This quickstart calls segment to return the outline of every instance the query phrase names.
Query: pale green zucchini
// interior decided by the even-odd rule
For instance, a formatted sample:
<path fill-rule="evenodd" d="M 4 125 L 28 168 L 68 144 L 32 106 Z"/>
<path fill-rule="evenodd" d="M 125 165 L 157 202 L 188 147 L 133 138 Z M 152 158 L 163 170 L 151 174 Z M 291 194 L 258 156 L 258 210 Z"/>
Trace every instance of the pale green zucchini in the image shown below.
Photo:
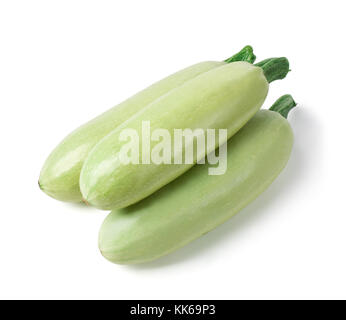
<path fill-rule="evenodd" d="M 230 58 L 222 62 L 214 61 L 209 61 L 198 63 L 169 76 L 145 89 L 113 108 L 80 127 L 65 138 L 52 152 L 47 159 L 41 171 L 39 182 L 39 186 L 45 193 L 54 198 L 59 200 L 73 202 L 78 202 L 82 201 L 79 185 L 80 172 L 84 161 L 90 151 L 103 137 L 143 108 L 171 90 L 179 86 L 185 82 L 203 73 L 226 64 L 237 61 L 246 61 L 252 63 L 256 60 L 251 46 L 246 46 L 241 51 Z"/>
<path fill-rule="evenodd" d="M 224 142 L 239 130 L 261 107 L 266 97 L 268 90 L 268 82 L 285 77 L 288 71 L 288 62 L 286 58 L 274 58 L 260 68 L 246 62 L 236 62 L 213 69 L 196 77 L 176 88 L 152 103 L 109 134 L 92 149 L 84 163 L 80 177 L 80 186 L 83 197 L 87 203 L 104 210 L 122 208 L 135 203 L 146 197 L 176 178 L 192 167 L 199 159 L 212 150 L 208 150 L 200 155 L 194 154 L 194 161 L 189 164 L 124 164 L 121 160 L 120 154 L 125 142 L 120 141 L 122 130 L 131 128 L 137 131 L 139 138 L 140 148 L 142 148 L 142 121 L 150 121 L 152 131 L 162 128 L 168 130 L 171 136 L 174 137 L 174 129 L 181 128 L 195 129 L 200 128 L 205 131 L 209 128 L 216 129 L 227 129 L 228 135 L 220 144 Z M 152 142 L 150 151 L 160 142 Z M 172 156 L 176 155 L 172 151 Z"/>
<path fill-rule="evenodd" d="M 293 143 L 293 136 L 291 128 L 287 120 L 277 112 L 266 110 L 261 110 L 233 137 L 228 142 L 228 169 L 224 175 L 214 176 L 208 175 L 208 164 L 197 165 L 183 175 L 144 200 L 134 205 L 124 209 L 112 211 L 105 220 L 100 230 L 99 237 L 99 248 L 104 257 L 115 263 L 126 264 L 143 263 L 157 258 L 175 250 L 206 233 L 227 220 L 252 201 L 268 187 L 283 169 L 288 161 Z M 291 96 L 287 95 L 281 98 L 271 109 L 278 111 L 285 115 L 295 104 Z"/>

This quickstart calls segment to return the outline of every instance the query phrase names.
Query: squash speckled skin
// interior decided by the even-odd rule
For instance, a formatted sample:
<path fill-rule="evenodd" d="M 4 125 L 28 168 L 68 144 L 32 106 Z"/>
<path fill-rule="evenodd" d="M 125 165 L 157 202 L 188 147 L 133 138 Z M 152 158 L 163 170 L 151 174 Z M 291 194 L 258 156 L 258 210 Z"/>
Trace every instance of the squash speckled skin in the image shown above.
<path fill-rule="evenodd" d="M 228 129 L 227 139 L 237 132 L 261 107 L 266 97 L 269 85 L 262 69 L 246 62 L 235 62 L 211 70 L 196 77 L 173 90 L 152 103 L 116 129 L 99 142 L 92 150 L 85 161 L 80 176 L 80 186 L 83 197 L 89 204 L 104 210 L 122 208 L 135 203 L 148 196 L 192 167 L 193 164 L 126 164 L 120 163 L 119 154 L 124 143 L 119 138 L 122 130 L 128 128 L 137 130 L 141 144 L 142 138 L 142 121 L 150 121 L 152 130 L 163 128 L 169 131 L 173 138 L 175 128 L 189 128 L 193 130 L 199 128 Z M 151 142 L 151 150 L 155 147 L 155 143 Z M 194 163 L 198 160 L 195 154 Z"/>
<path fill-rule="evenodd" d="M 64 139 L 52 152 L 47 159 L 41 171 L 39 182 L 41 189 L 50 196 L 58 200 L 72 202 L 82 202 L 82 197 L 79 186 L 79 182 L 80 172 L 84 161 L 90 151 L 102 138 L 145 106 L 179 85 L 202 73 L 225 64 L 225 62 L 207 61 L 191 66 L 172 75 L 154 84 L 92 120 L 78 128 Z"/>
<path fill-rule="evenodd" d="M 289 158 L 293 143 L 293 134 L 288 121 L 277 112 L 266 110 L 261 110 L 233 137 L 228 142 L 228 166 L 227 171 L 224 175 L 214 176 L 208 176 L 208 165 L 197 165 L 186 173 L 146 199 L 134 205 L 124 209 L 112 211 L 105 220 L 100 230 L 99 237 L 99 248 L 104 257 L 117 264 L 131 264 L 147 262 L 169 253 L 181 247 L 213 229 L 230 218 L 253 200 L 267 188 L 279 174 L 285 166 Z"/>
<path fill-rule="evenodd" d="M 64 139 L 53 151 L 49 156 L 42 169 L 39 180 L 39 186 L 48 195 L 58 200 L 72 202 L 78 202 L 82 201 L 82 196 L 80 191 L 79 182 L 80 172 L 84 161 L 91 149 L 105 136 L 114 129 L 147 105 L 178 86 L 200 74 L 229 63 L 237 61 L 245 61 L 252 63 L 255 61 L 256 57 L 251 46 L 246 46 L 241 50 L 223 62 L 215 61 L 208 61 L 199 63 L 179 71 L 157 82 L 123 102 L 78 128 Z"/>

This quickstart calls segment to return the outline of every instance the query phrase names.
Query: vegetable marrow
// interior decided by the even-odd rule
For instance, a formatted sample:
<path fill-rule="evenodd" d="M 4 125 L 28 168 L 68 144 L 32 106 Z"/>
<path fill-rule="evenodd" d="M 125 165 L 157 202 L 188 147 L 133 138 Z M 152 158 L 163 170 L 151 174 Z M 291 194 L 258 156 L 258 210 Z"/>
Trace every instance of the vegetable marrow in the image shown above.
<path fill-rule="evenodd" d="M 238 131 L 261 107 L 267 95 L 269 83 L 275 80 L 284 78 L 288 73 L 289 65 L 286 58 L 272 58 L 261 67 L 245 62 L 235 62 L 216 68 L 197 76 L 181 85 L 147 106 L 104 138 L 94 147 L 85 160 L 80 177 L 80 186 L 83 197 L 87 203 L 104 210 L 123 208 L 141 200 L 175 179 L 189 169 L 209 152 L 212 151 Z M 205 131 L 209 128 L 216 129 L 227 129 L 227 135 L 223 141 L 218 141 L 212 150 L 207 150 L 202 154 L 195 154 L 192 163 L 176 164 L 144 164 L 122 163 L 120 154 L 125 143 L 120 140 L 123 129 L 134 129 L 138 134 L 141 151 L 143 138 L 142 129 L 143 121 L 150 121 L 152 131 L 163 128 L 169 131 L 171 137 L 174 136 L 174 129 L 201 129 Z M 159 142 L 152 142 L 149 151 L 144 151 L 150 155 L 152 151 Z"/>
<path fill-rule="evenodd" d="M 99 248 L 104 257 L 117 264 L 131 264 L 147 262 L 169 253 L 183 246 L 213 229 L 230 218 L 252 201 L 268 187 L 284 168 L 289 158 L 293 143 L 293 136 L 291 128 L 286 118 L 288 111 L 294 107 L 295 103 L 291 96 L 287 95 L 279 99 L 270 110 L 261 110 L 233 137 L 228 142 L 228 169 L 224 175 L 214 176 L 208 176 L 208 165 L 197 165 L 183 175 L 144 200 L 134 205 L 124 209 L 112 211 L 105 220 L 100 230 L 99 237 Z"/>
<path fill-rule="evenodd" d="M 255 57 L 251 46 L 246 46 L 238 53 L 222 62 L 212 61 L 207 61 L 193 65 L 174 74 L 154 84 L 123 102 L 80 127 L 65 138 L 52 152 L 47 159 L 41 171 L 39 182 L 39 186 L 45 193 L 54 198 L 62 201 L 77 202 L 82 201 L 82 196 L 80 190 L 79 183 L 80 171 L 85 160 L 91 149 L 104 137 L 114 129 L 146 106 L 176 87 L 197 76 L 218 67 L 237 61 L 245 61 L 253 64 Z"/>

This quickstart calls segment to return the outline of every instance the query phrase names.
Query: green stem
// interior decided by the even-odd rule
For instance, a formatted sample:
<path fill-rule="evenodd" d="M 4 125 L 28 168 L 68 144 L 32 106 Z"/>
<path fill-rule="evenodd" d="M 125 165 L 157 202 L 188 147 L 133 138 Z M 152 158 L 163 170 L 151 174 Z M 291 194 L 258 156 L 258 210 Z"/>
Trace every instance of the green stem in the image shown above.
<path fill-rule="evenodd" d="M 286 57 L 282 57 L 278 58 L 270 58 L 262 61 L 256 64 L 256 66 L 261 67 L 268 82 L 270 83 L 276 80 L 284 79 L 290 70 L 289 69 L 289 62 Z"/>
<path fill-rule="evenodd" d="M 290 110 L 294 108 L 296 105 L 296 103 L 291 95 L 287 94 L 281 97 L 271 106 L 269 110 L 277 112 L 287 119 L 288 114 Z"/>
<path fill-rule="evenodd" d="M 262 67 L 273 58 L 269 58 L 264 60 L 263 60 L 255 64 L 257 65 L 255 66 Z"/>
<path fill-rule="evenodd" d="M 224 61 L 224 62 L 229 63 L 239 61 L 243 61 L 248 62 L 252 64 L 256 60 L 256 56 L 253 53 L 253 48 L 250 46 L 245 46 L 242 50 L 231 57 L 225 60 Z"/>

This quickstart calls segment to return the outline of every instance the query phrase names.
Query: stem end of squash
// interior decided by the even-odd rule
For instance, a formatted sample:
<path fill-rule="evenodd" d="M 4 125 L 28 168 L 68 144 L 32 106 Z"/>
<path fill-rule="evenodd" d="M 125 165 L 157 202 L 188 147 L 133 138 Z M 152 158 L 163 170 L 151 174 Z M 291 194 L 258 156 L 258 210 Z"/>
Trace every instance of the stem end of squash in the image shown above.
<path fill-rule="evenodd" d="M 283 57 L 279 57 L 281 58 L 270 58 L 262 61 L 256 64 L 256 66 L 261 67 L 268 82 L 270 83 L 276 80 L 280 80 L 285 78 L 290 70 L 289 66 L 289 62 L 287 58 Z"/>
<path fill-rule="evenodd" d="M 244 61 L 252 64 L 253 63 L 255 62 L 256 58 L 256 57 L 253 52 L 253 48 L 251 46 L 247 45 L 240 51 L 224 61 L 224 62 L 229 63 L 240 61 Z"/>
<path fill-rule="evenodd" d="M 274 111 L 280 113 L 283 117 L 287 119 L 288 114 L 290 111 L 292 109 L 297 105 L 292 96 L 288 94 L 281 96 L 270 108 L 269 110 Z"/>

